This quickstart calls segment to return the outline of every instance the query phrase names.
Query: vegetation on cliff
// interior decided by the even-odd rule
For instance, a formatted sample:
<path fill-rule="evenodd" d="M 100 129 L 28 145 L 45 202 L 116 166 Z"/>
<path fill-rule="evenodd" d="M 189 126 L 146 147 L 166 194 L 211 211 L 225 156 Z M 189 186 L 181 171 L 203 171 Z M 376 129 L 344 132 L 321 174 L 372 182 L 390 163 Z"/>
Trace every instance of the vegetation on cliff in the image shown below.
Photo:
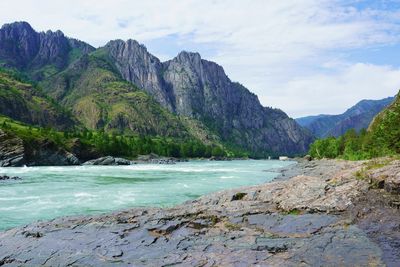
<path fill-rule="evenodd" d="M 0 30 L 0 66 L 14 69 L 32 79 L 57 104 L 70 112 L 71 118 L 75 117 L 81 126 L 92 131 L 103 131 L 109 134 L 122 135 L 138 135 L 188 140 L 200 140 L 205 145 L 224 146 L 247 151 L 254 157 L 276 156 L 281 154 L 300 155 L 304 153 L 313 139 L 310 133 L 286 115 L 283 111 L 262 106 L 257 97 L 243 86 L 230 80 L 221 66 L 213 62 L 202 59 L 198 53 L 181 52 L 174 59 L 163 62 L 148 52 L 144 46 L 133 40 L 124 41 L 120 40 L 110 41 L 107 45 L 96 49 L 85 43 L 65 36 L 61 31 L 36 32 L 27 22 L 17 22 L 4 25 Z M 47 123 L 21 119 L 22 115 L 32 113 L 29 108 L 18 117 L 13 117 L 14 112 L 0 113 L 18 120 L 44 127 L 55 127 Z M 11 104 L 7 103 L 4 107 L 8 109 Z"/>
<path fill-rule="evenodd" d="M 350 130 L 345 134 L 337 138 L 331 137 L 316 140 L 310 147 L 310 155 L 315 158 L 340 158 L 352 160 L 370 159 L 376 157 L 400 154 L 400 93 L 393 103 L 375 117 L 367 130 L 363 130 L 358 133 L 354 130 Z"/>
<path fill-rule="evenodd" d="M 245 152 L 239 151 L 233 151 L 219 145 L 205 145 L 201 141 L 194 139 L 181 139 L 164 137 L 158 136 L 152 137 L 140 135 L 120 135 L 107 133 L 103 131 L 81 130 L 61 131 L 57 131 L 51 128 L 46 128 L 30 126 L 0 115 L 0 129 L 23 140 L 25 144 L 38 144 L 49 141 L 55 144 L 61 148 L 74 154 L 81 160 L 86 160 L 107 155 L 134 158 L 142 154 L 154 153 L 161 156 L 178 157 L 203 157 L 208 158 L 213 156 L 218 157 L 244 157 L 248 156 Z"/>
<path fill-rule="evenodd" d="M 70 129 L 76 126 L 80 126 L 78 122 L 67 109 L 61 106 L 43 92 L 23 75 L 21 73 L 14 71 L 0 68 L 0 114 L 11 117 L 11 118 L 30 124 L 45 127 L 52 127 L 58 129 Z"/>
<path fill-rule="evenodd" d="M 302 126 L 310 130 L 317 138 L 326 138 L 331 136 L 338 137 L 345 134 L 349 130 L 354 128 L 358 134 L 363 129 L 368 127 L 368 126 L 376 115 L 393 102 L 394 97 L 389 97 L 379 100 L 362 100 L 341 114 L 337 115 L 323 115 L 311 116 L 295 119 Z"/>

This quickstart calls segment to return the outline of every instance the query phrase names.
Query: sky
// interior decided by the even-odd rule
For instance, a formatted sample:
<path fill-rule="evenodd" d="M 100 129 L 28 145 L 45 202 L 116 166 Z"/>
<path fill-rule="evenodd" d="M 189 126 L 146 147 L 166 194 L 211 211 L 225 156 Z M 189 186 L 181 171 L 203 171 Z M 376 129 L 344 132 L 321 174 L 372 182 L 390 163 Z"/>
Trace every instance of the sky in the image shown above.
<path fill-rule="evenodd" d="M 336 114 L 341 113 L 362 99 L 379 99 L 395 95 L 400 88 L 400 0 L 328 0 L 154 0 L 150 1 L 130 0 L 0 0 L 0 24 L 27 20 L 37 31 L 62 30 L 65 35 L 79 39 L 97 47 L 105 45 L 110 39 L 134 39 L 145 45 L 150 52 L 164 61 L 173 58 L 182 50 L 199 52 L 204 59 L 214 61 L 223 66 L 231 80 L 239 82 L 258 95 L 263 105 L 282 109 L 292 117 L 321 114 Z"/>

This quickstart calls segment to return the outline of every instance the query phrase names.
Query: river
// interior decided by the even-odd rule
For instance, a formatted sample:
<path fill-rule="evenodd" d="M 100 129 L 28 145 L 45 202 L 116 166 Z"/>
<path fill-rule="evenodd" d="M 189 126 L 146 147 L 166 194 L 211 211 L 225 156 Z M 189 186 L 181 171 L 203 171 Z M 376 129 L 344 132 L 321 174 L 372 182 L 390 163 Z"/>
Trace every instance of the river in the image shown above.
<path fill-rule="evenodd" d="M 231 188 L 254 185 L 271 181 L 278 174 L 271 170 L 292 164 L 292 162 L 270 160 L 201 161 L 200 160 L 167 165 L 142 164 L 126 166 L 87 166 L 0 168 L 0 175 L 19 176 L 23 180 L 14 180 L 0 181 L 0 231 L 40 220 L 46 220 L 68 215 L 79 215 L 103 213 L 115 210 L 141 206 L 169 207 L 200 196 L 213 192 Z"/>

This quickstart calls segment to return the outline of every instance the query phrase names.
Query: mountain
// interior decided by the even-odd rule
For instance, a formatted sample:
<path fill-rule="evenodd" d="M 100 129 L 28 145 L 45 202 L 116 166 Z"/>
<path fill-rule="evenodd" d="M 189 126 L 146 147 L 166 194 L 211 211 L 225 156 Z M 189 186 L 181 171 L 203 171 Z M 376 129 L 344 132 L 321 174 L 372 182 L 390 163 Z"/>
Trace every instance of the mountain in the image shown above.
<path fill-rule="evenodd" d="M 400 121 L 400 91 L 396 97 L 394 101 L 386 108 L 377 115 L 373 120 L 368 128 L 368 139 L 369 145 L 380 151 L 385 150 L 394 153 L 400 154 L 400 127 L 399 129 Z"/>
<path fill-rule="evenodd" d="M 0 69 L 0 114 L 7 116 L 13 119 L 33 125 L 36 125 L 44 127 L 50 127 L 61 130 L 67 130 L 79 125 L 78 121 L 64 108 L 53 101 L 37 88 L 31 84 L 23 81 L 14 73 Z"/>
<path fill-rule="evenodd" d="M 367 128 L 370 123 L 375 116 L 392 102 L 395 98 L 389 97 L 381 100 L 362 100 L 342 114 L 336 115 L 322 115 L 303 117 L 295 120 L 302 126 L 308 129 L 316 136 L 321 138 L 331 136 L 337 137 L 343 134 L 350 129 L 354 129 L 358 132 L 362 129 Z"/>
<path fill-rule="evenodd" d="M 61 31 L 51 32 L 53 31 L 41 32 L 37 32 L 26 22 L 16 22 L 9 24 L 4 24 L 0 30 L 0 66 L 6 67 L 10 67 L 22 70 L 36 80 L 41 80 L 63 69 L 81 55 L 95 50 L 92 46 L 75 39 L 65 37 Z"/>
<path fill-rule="evenodd" d="M 313 139 L 310 133 L 290 118 L 281 110 L 263 107 L 256 96 L 241 84 L 233 82 L 226 75 L 222 67 L 213 62 L 202 59 L 198 53 L 182 52 L 170 61 L 162 62 L 148 51 L 144 46 L 133 40 L 124 41 L 118 40 L 111 41 L 103 47 L 96 49 L 86 43 L 66 37 L 61 31 L 41 33 L 35 32 L 26 21 L 4 25 L 0 30 L 0 62 L 3 67 L 13 68 L 25 74 L 31 79 L 37 82 L 46 94 L 72 113 L 88 129 L 102 130 L 124 134 L 139 134 L 155 136 L 169 136 L 182 138 L 193 136 L 206 142 L 221 142 L 228 146 L 246 150 L 255 155 L 288 154 L 303 154 Z"/>
<path fill-rule="evenodd" d="M 175 116 L 162 107 L 150 96 L 132 84 L 121 79 L 118 74 L 113 71 L 113 65 L 108 62 L 101 54 L 96 51 L 95 53 L 83 56 L 62 72 L 54 76 L 46 82 L 43 83 L 46 92 L 62 105 L 70 109 L 75 116 L 89 129 L 103 129 L 111 131 L 114 130 L 119 133 L 147 135 L 155 136 L 155 135 L 179 137 L 184 137 L 189 135 L 183 123 Z"/>
<path fill-rule="evenodd" d="M 400 91 L 392 103 L 390 104 L 374 117 L 368 128 L 358 133 L 355 131 L 349 131 L 337 138 L 333 137 L 329 137 L 321 139 L 317 139 L 312 145 L 311 143 L 309 154 L 315 158 L 340 158 L 348 160 L 361 160 L 379 157 L 386 157 L 400 154 Z"/>
<path fill-rule="evenodd" d="M 223 141 L 257 152 L 299 153 L 306 150 L 312 137 L 293 120 L 280 110 L 263 107 L 256 96 L 243 86 L 230 80 L 225 73 L 222 67 L 213 62 L 202 59 L 198 53 L 182 52 L 173 59 L 162 63 L 158 58 L 150 54 L 144 46 L 133 40 L 124 41 L 120 40 L 110 41 L 103 49 L 124 79 L 136 84 L 152 95 L 164 107 L 176 114 L 198 120 L 205 124 L 208 128 L 217 133 Z"/>

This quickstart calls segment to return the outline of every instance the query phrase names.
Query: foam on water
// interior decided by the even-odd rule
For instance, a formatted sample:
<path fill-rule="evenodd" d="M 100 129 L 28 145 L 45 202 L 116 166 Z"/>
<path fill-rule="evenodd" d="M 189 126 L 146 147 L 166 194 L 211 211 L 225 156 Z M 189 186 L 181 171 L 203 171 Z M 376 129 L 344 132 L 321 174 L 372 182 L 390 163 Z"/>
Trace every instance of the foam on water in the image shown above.
<path fill-rule="evenodd" d="M 286 166 L 292 162 L 249 160 L 251 161 L 229 161 L 223 162 L 201 161 L 194 161 L 169 165 L 155 165 L 147 164 L 124 166 L 74 166 L 60 167 L 56 166 L 42 167 L 0 168 L 0 175 L 19 176 L 23 178 L 22 180 L 4 181 L 0 182 L 0 229 L 5 229 L 39 220 L 44 220 L 66 215 L 89 214 L 99 213 L 139 206 L 153 206 L 168 207 L 200 196 L 208 193 L 236 187 L 253 185 L 269 181 L 275 177 L 276 173 L 265 171 Z"/>

